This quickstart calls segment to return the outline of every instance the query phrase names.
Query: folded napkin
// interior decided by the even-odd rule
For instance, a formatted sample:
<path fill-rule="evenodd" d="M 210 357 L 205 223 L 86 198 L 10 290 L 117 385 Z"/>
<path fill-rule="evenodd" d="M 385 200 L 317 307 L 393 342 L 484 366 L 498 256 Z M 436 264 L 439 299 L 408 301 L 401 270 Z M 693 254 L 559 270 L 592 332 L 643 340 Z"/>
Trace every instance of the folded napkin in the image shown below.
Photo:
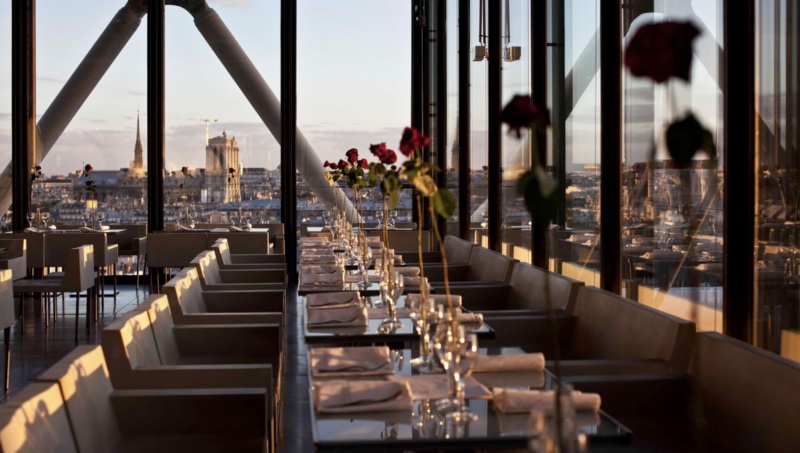
<path fill-rule="evenodd" d="M 229 229 L 229 231 L 234 232 L 241 232 L 245 231 L 245 229 L 240 227 L 232 226 L 230 226 Z"/>
<path fill-rule="evenodd" d="M 340 270 L 338 273 L 314 274 L 316 273 L 300 273 L 300 285 L 317 285 L 321 284 L 324 285 L 343 284 L 343 275 Z"/>
<path fill-rule="evenodd" d="M 534 371 L 543 370 L 545 366 L 545 359 L 543 354 L 539 353 L 528 353 L 524 354 L 484 356 L 479 356 L 474 367 L 473 372 L 477 373 L 486 372 L 526 371 Z"/>
<path fill-rule="evenodd" d="M 397 267 L 393 269 L 399 273 L 399 274 L 404 276 L 413 277 L 419 276 L 420 272 L 420 268 L 415 266 L 407 266 L 405 267 Z"/>
<path fill-rule="evenodd" d="M 393 375 L 386 378 L 390 381 L 397 382 L 404 382 L 408 384 L 411 390 L 413 400 L 432 400 L 448 398 L 448 376 L 445 374 L 428 374 L 426 375 Z M 490 399 L 492 395 L 488 388 L 482 384 L 472 376 L 464 377 L 465 394 L 466 399 Z"/>
<path fill-rule="evenodd" d="M 301 237 L 299 240 L 300 243 L 316 243 L 327 242 L 330 240 L 326 237 Z"/>
<path fill-rule="evenodd" d="M 24 232 L 29 233 L 36 233 L 43 232 L 37 228 L 33 227 L 28 227 L 24 229 Z"/>
<path fill-rule="evenodd" d="M 550 414 L 555 408 L 555 391 L 521 390 L 498 388 L 492 389 L 493 394 L 495 411 L 509 413 L 514 413 L 529 412 L 534 409 L 538 409 Z M 600 409 L 601 399 L 599 395 L 595 393 L 583 393 L 579 391 L 572 391 L 573 405 L 576 411 L 596 411 Z"/>
<path fill-rule="evenodd" d="M 483 314 L 479 313 L 468 313 L 462 312 L 458 314 L 457 319 L 459 323 L 465 324 L 469 323 L 474 324 L 483 324 Z"/>
<path fill-rule="evenodd" d="M 354 326 L 362 326 L 367 324 L 368 320 L 367 309 L 359 303 L 342 305 L 336 308 L 311 308 L 307 309 L 307 323 L 309 327 L 331 326 L 335 327 Z"/>
<path fill-rule="evenodd" d="M 318 264 L 329 263 L 335 263 L 336 259 L 334 255 L 302 255 L 300 260 L 301 264 L 307 264 L 314 263 Z"/>
<path fill-rule="evenodd" d="M 421 295 L 412 293 L 406 295 L 406 301 L 405 303 L 407 307 L 418 307 L 421 303 Z M 446 307 L 447 302 L 446 295 L 442 294 L 430 294 L 426 296 L 428 300 L 433 300 L 434 305 L 445 305 Z M 462 299 L 460 295 L 450 295 L 451 304 L 455 307 L 460 307 L 462 303 Z"/>
<path fill-rule="evenodd" d="M 370 248 L 381 248 L 384 246 L 383 245 L 382 241 L 378 240 L 369 240 L 367 243 Z"/>
<path fill-rule="evenodd" d="M 331 274 L 342 273 L 342 269 L 337 265 L 324 264 L 322 265 L 300 265 L 300 274 Z"/>
<path fill-rule="evenodd" d="M 407 287 L 417 287 L 421 286 L 421 277 L 416 277 L 404 276 L 404 286 Z M 428 287 L 427 278 L 425 278 L 425 283 Z"/>
<path fill-rule="evenodd" d="M 49 225 L 47 228 L 47 229 L 52 231 L 57 230 L 57 229 L 56 225 Z"/>
<path fill-rule="evenodd" d="M 400 382 L 384 381 L 342 381 L 338 380 L 315 382 L 314 389 L 315 406 L 318 413 L 327 413 L 338 414 L 368 412 L 397 411 L 411 411 L 412 405 L 411 393 L 408 384 Z"/>
<path fill-rule="evenodd" d="M 314 377 L 376 376 L 393 374 L 394 370 L 389 348 L 385 346 L 369 346 L 367 347 L 348 347 L 314 348 L 309 350 L 311 372 Z"/>
<path fill-rule="evenodd" d="M 309 308 L 317 308 L 341 305 L 351 303 L 358 303 L 360 300 L 360 294 L 356 291 L 337 291 L 339 292 L 321 293 L 310 294 L 306 296 L 306 303 Z"/>

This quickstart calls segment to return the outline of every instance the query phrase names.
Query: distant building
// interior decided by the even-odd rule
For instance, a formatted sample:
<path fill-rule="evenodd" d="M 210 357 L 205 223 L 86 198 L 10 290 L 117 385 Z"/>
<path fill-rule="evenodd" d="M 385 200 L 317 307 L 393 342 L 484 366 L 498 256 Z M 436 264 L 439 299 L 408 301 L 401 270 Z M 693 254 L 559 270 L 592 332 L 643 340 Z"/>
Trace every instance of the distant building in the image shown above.
<path fill-rule="evenodd" d="M 239 149 L 235 137 L 228 139 L 224 131 L 221 136 L 211 138 L 206 148 L 205 184 L 207 196 L 207 201 L 211 203 L 219 203 L 240 202 L 241 194 L 239 181 L 241 171 L 239 157 Z"/>
<path fill-rule="evenodd" d="M 137 124 L 136 139 L 134 151 L 134 160 L 131 162 L 129 170 L 129 176 L 141 178 L 145 176 L 145 169 L 143 157 L 143 149 L 141 141 L 140 128 L 140 122 L 138 112 L 137 113 Z"/>

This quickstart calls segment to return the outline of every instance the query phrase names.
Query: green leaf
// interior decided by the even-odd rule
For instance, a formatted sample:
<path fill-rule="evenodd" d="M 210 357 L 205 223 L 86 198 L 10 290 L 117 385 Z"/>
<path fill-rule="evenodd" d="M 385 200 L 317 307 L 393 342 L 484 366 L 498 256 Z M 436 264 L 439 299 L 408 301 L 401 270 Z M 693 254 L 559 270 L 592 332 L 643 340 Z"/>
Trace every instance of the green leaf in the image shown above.
<path fill-rule="evenodd" d="M 456 206 L 456 202 L 455 198 L 448 189 L 441 188 L 432 196 L 433 205 L 436 212 L 445 219 L 450 219 L 455 211 Z"/>
<path fill-rule="evenodd" d="M 399 202 L 399 191 L 396 191 L 396 190 L 389 193 L 389 205 L 390 209 L 395 209 L 395 208 Z"/>
<path fill-rule="evenodd" d="M 552 220 L 554 220 L 558 210 L 558 183 L 553 179 L 540 167 L 536 167 L 536 169 L 525 172 L 520 178 L 517 186 L 518 192 L 524 199 L 526 208 L 531 213 L 535 228 L 547 228 Z"/>

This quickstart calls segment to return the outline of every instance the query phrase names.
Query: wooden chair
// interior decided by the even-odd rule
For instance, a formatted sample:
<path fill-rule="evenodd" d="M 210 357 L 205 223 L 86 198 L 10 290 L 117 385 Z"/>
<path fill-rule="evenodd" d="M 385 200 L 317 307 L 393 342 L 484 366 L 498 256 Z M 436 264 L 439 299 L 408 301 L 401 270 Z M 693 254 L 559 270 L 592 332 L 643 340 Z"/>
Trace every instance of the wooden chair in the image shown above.
<path fill-rule="evenodd" d="M 92 245 L 94 252 L 94 262 L 97 278 L 96 288 L 102 301 L 105 296 L 104 278 L 108 269 L 112 268 L 113 282 L 113 290 L 112 297 L 116 303 L 117 286 L 116 269 L 118 258 L 118 246 L 114 244 L 109 244 L 106 233 L 54 233 L 48 235 L 45 248 L 45 262 L 47 267 L 57 267 L 66 270 L 68 250 L 84 245 Z M 59 278 L 62 274 L 53 274 Z M 101 305 L 104 307 L 104 300 Z"/>
<path fill-rule="evenodd" d="M 67 251 L 68 258 L 65 262 L 63 278 L 48 278 L 19 280 L 13 283 L 13 293 L 47 293 L 53 295 L 53 319 L 57 322 L 57 305 L 55 295 L 59 293 L 76 293 L 75 334 L 76 343 L 78 339 L 79 306 L 80 308 L 79 297 L 80 293 L 86 291 L 87 307 L 86 330 L 89 334 L 92 305 L 96 311 L 97 299 L 90 296 L 95 295 L 90 290 L 94 287 L 95 281 L 93 245 L 84 245 Z M 24 312 L 24 297 L 20 295 L 19 311 L 21 320 Z M 45 325 L 49 327 L 49 304 L 46 304 Z"/>

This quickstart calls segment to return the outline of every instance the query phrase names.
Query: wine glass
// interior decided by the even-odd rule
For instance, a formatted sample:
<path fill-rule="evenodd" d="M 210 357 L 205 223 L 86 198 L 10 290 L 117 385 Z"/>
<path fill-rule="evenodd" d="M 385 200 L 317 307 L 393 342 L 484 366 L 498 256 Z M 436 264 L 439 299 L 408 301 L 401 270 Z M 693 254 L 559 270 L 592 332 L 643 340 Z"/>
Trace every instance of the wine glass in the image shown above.
<path fill-rule="evenodd" d="M 253 216 L 252 211 L 247 210 L 244 215 L 246 222 L 246 228 L 249 229 L 252 227 L 252 220 Z"/>
<path fill-rule="evenodd" d="M 97 215 L 98 225 L 98 229 L 102 229 L 102 223 L 105 219 L 105 217 L 104 213 L 100 212 L 98 212 Z"/>
<path fill-rule="evenodd" d="M 391 222 L 390 225 L 390 229 L 394 229 L 396 228 L 396 224 L 398 217 L 398 211 L 393 209 L 390 213 Z"/>
<path fill-rule="evenodd" d="M 238 214 L 239 213 L 233 212 L 229 213 L 229 215 L 231 223 L 231 225 L 235 226 L 237 222 Z"/>
<path fill-rule="evenodd" d="M 34 221 L 36 216 L 35 213 L 31 212 L 29 212 L 26 216 L 26 218 L 29 224 L 29 227 L 32 227 L 33 221 Z"/>
<path fill-rule="evenodd" d="M 450 396 L 436 404 L 441 411 L 447 412 L 446 418 L 451 421 L 460 424 L 472 422 L 478 419 L 477 415 L 470 412 L 465 404 L 465 379 L 470 376 L 478 358 L 478 341 L 475 333 L 466 333 L 463 326 L 458 325 L 454 335 L 449 335 L 436 343 L 437 352 L 448 375 Z"/>
<path fill-rule="evenodd" d="M 402 326 L 397 317 L 396 304 L 403 292 L 404 286 L 403 276 L 396 271 L 388 272 L 386 277 L 381 283 L 381 295 L 386 304 L 388 312 L 388 317 L 382 320 L 382 325 L 394 328 L 398 328 Z"/>
<path fill-rule="evenodd" d="M 330 226 L 331 220 L 331 212 L 327 210 L 324 210 L 322 214 L 324 222 L 326 227 Z"/>
<path fill-rule="evenodd" d="M 41 217 L 43 221 L 44 225 L 44 228 L 47 229 L 48 225 L 47 226 L 48 221 L 50 218 L 50 213 L 46 211 L 45 211 L 41 213 Z"/>
<path fill-rule="evenodd" d="M 413 296 L 406 295 L 406 306 L 409 310 L 409 317 L 414 323 L 415 329 L 419 336 L 419 357 L 412 359 L 410 362 L 413 368 L 421 372 L 429 372 L 434 370 L 432 357 L 433 347 L 431 329 L 435 322 L 437 313 L 433 298 L 426 294 L 425 300 L 423 304 L 422 294 Z M 421 288 L 421 292 L 426 290 Z"/>
<path fill-rule="evenodd" d="M 88 221 L 89 221 L 91 217 L 89 212 L 90 211 L 86 210 L 81 213 L 81 220 L 83 221 L 84 225 L 84 227 L 88 227 Z"/>
<path fill-rule="evenodd" d="M 378 222 L 376 228 L 380 229 L 381 227 L 382 229 L 382 222 L 384 217 L 384 213 L 381 209 L 380 211 L 377 211 L 375 215 Z"/>
<path fill-rule="evenodd" d="M 195 211 L 190 211 L 189 214 L 189 225 L 191 229 L 195 229 L 196 224 L 196 220 L 199 214 Z"/>

